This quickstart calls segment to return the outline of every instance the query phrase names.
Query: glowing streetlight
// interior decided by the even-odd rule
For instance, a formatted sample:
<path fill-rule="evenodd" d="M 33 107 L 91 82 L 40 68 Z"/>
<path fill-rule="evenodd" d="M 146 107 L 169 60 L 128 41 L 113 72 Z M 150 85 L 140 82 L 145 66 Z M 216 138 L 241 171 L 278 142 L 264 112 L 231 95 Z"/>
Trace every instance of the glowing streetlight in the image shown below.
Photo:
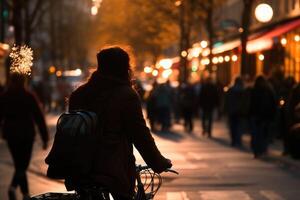
<path fill-rule="evenodd" d="M 231 59 L 232 59 L 232 61 L 236 62 L 238 59 L 237 55 L 233 55 Z"/>
<path fill-rule="evenodd" d="M 259 58 L 260 61 L 263 61 L 264 59 L 264 55 L 262 54 L 260 54 L 258 58 Z"/>
<path fill-rule="evenodd" d="M 255 9 L 255 16 L 258 21 L 264 23 L 271 21 L 271 20 L 273 16 L 273 10 L 271 6 L 267 4 L 263 3 L 261 4 L 259 4 Z"/>
<path fill-rule="evenodd" d="M 285 46 L 287 43 L 287 39 L 286 38 L 282 38 L 281 41 L 280 41 L 283 46 Z"/>
<path fill-rule="evenodd" d="M 200 42 L 200 45 L 203 49 L 207 47 L 208 46 L 208 42 L 204 40 Z"/>
<path fill-rule="evenodd" d="M 96 15 L 98 14 L 98 7 L 96 6 L 92 6 L 91 10 L 91 14 L 95 16 Z"/>

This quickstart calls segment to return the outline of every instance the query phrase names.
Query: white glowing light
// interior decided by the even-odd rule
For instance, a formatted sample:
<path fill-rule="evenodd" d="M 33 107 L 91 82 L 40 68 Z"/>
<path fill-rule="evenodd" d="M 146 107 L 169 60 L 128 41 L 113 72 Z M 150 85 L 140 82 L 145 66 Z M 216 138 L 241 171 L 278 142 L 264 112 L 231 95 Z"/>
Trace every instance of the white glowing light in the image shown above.
<path fill-rule="evenodd" d="M 158 74 L 158 70 L 153 70 L 152 73 L 152 75 L 156 77 Z"/>
<path fill-rule="evenodd" d="M 229 62 L 230 60 L 230 56 L 226 55 L 228 56 L 225 56 L 224 60 L 226 61 L 224 62 Z"/>
<path fill-rule="evenodd" d="M 186 57 L 188 55 L 187 51 L 182 51 L 181 54 L 182 57 Z"/>
<path fill-rule="evenodd" d="M 172 70 L 170 69 L 166 70 L 165 69 L 162 73 L 162 77 L 166 79 L 170 77 L 169 76 L 172 74 Z"/>
<path fill-rule="evenodd" d="M 222 56 L 219 56 L 218 58 L 218 62 L 221 63 L 223 63 L 224 59 Z"/>
<path fill-rule="evenodd" d="M 151 67 L 147 66 L 144 68 L 144 72 L 147 73 L 151 73 L 153 70 Z"/>
<path fill-rule="evenodd" d="M 282 38 L 281 41 L 280 41 L 283 46 L 285 46 L 287 43 L 287 39 L 286 38 Z"/>
<path fill-rule="evenodd" d="M 235 61 L 234 62 L 238 60 L 238 59 L 237 55 L 233 55 L 231 59 L 233 60 L 231 61 Z"/>
<path fill-rule="evenodd" d="M 92 6 L 91 9 L 91 14 L 95 16 L 96 15 L 98 14 L 98 7 L 96 6 Z"/>
<path fill-rule="evenodd" d="M 81 76 L 82 74 L 82 70 L 81 69 L 77 69 L 75 70 L 68 70 L 63 72 L 63 75 L 66 76 Z"/>
<path fill-rule="evenodd" d="M 267 4 L 263 3 L 264 4 L 259 4 L 255 9 L 255 14 L 256 18 L 259 22 L 263 22 L 264 23 L 268 22 L 272 19 L 273 15 L 273 10 L 271 6 Z"/>
<path fill-rule="evenodd" d="M 163 59 L 159 61 L 159 65 L 165 69 L 170 69 L 173 63 L 172 59 Z"/>
<path fill-rule="evenodd" d="M 208 42 L 204 40 L 200 42 L 200 45 L 203 49 L 207 47 L 208 46 Z"/>
<path fill-rule="evenodd" d="M 263 61 L 264 59 L 264 55 L 262 54 L 261 53 L 258 57 L 260 61 Z"/>
<path fill-rule="evenodd" d="M 295 35 L 294 39 L 297 43 L 298 42 L 300 41 L 300 36 L 299 35 Z"/>
<path fill-rule="evenodd" d="M 213 64 L 217 64 L 219 61 L 217 57 L 214 57 L 212 60 Z"/>
<path fill-rule="evenodd" d="M 14 45 L 10 54 L 9 55 L 9 56 L 12 60 L 10 68 L 10 71 L 13 73 L 18 73 L 26 75 L 30 75 L 31 73 L 31 68 L 33 64 L 33 52 L 31 48 L 25 45 L 21 46 L 18 46 Z"/>

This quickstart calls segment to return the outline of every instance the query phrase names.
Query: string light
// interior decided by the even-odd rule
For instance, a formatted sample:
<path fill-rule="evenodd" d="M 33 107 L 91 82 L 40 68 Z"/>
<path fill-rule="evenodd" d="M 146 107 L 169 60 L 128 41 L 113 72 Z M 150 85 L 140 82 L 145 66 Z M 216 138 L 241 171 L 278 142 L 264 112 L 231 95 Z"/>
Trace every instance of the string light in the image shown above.
<path fill-rule="evenodd" d="M 12 60 L 10 68 L 10 71 L 13 73 L 18 73 L 26 75 L 30 75 L 31 73 L 31 68 L 33 64 L 33 50 L 29 47 L 25 45 L 21 46 L 18 46 L 14 45 L 10 54 L 9 55 L 9 56 Z"/>

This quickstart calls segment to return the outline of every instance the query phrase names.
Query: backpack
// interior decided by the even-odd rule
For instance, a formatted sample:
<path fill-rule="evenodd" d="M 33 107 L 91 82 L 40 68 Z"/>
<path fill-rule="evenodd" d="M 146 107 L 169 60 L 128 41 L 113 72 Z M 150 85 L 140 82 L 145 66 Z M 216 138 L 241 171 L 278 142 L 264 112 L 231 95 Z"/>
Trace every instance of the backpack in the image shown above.
<path fill-rule="evenodd" d="M 56 132 L 52 148 L 47 156 L 45 161 L 48 165 L 47 176 L 54 179 L 63 179 L 74 176 L 78 177 L 87 175 L 91 170 L 93 163 L 95 147 L 96 147 L 99 135 L 99 127 L 97 127 L 98 121 L 96 113 L 88 111 L 81 110 L 79 111 L 72 111 L 63 113 L 58 119 L 56 128 Z"/>

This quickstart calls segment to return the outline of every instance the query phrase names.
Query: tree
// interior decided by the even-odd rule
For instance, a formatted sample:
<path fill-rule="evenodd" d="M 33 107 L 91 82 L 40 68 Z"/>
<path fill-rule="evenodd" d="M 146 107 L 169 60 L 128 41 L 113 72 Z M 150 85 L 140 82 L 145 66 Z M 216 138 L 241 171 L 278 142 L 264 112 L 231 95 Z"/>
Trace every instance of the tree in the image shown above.
<path fill-rule="evenodd" d="M 42 7 L 46 5 L 48 1 L 44 0 L 7 0 L 7 3 L 12 11 L 12 23 L 14 28 L 15 42 L 18 45 L 25 43 L 29 45 L 31 41 L 31 35 L 34 30 L 36 26 L 43 16 L 45 12 L 45 8 Z"/>
<path fill-rule="evenodd" d="M 243 75 L 247 75 L 249 72 L 249 66 L 247 60 L 248 55 L 246 47 L 247 47 L 247 42 L 249 33 L 249 29 L 251 24 L 251 20 L 253 4 L 254 4 L 255 0 L 243 0 L 243 4 L 242 21 L 241 20 L 242 26 L 242 32 L 240 35 L 241 44 L 242 48 L 241 59 L 241 74 Z"/>

